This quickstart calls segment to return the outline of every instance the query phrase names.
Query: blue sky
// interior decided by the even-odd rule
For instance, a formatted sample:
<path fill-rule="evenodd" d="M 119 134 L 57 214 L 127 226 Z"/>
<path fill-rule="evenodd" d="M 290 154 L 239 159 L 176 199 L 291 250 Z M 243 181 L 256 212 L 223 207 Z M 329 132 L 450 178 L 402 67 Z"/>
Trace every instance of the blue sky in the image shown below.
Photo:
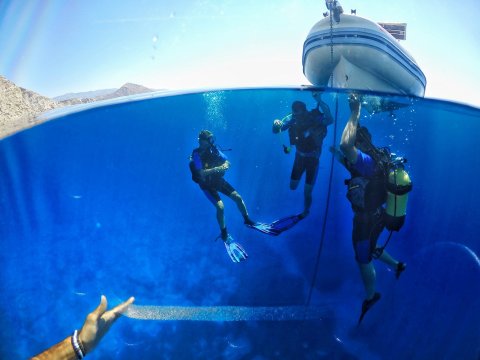
<path fill-rule="evenodd" d="M 0 74 L 18 85 L 51 97 L 67 93 L 119 87 L 128 81 L 157 89 L 168 89 L 228 86 L 300 85 L 309 83 L 303 74 L 301 60 L 303 43 L 310 29 L 322 16 L 326 6 L 322 0 L 280 0 L 270 1 L 248 0 L 154 0 L 68 0 L 1 0 L 0 5 Z M 345 0 L 341 3 L 348 14 L 351 8 L 357 8 L 357 14 L 375 21 L 407 22 L 407 40 L 401 43 L 413 56 L 427 77 L 426 97 L 445 99 L 469 104 L 480 107 L 480 95 L 477 84 L 480 80 L 480 43 L 478 39 L 480 32 L 480 0 L 467 0 L 460 2 L 404 0 L 375 1 L 371 0 Z"/>

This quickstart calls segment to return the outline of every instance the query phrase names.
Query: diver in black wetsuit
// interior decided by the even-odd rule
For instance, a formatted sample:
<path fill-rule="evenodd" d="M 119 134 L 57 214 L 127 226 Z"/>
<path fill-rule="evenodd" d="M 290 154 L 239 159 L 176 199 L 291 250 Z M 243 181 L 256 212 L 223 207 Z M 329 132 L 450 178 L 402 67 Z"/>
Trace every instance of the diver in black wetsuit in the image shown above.
<path fill-rule="evenodd" d="M 327 126 L 333 123 L 333 119 L 326 103 L 321 100 L 320 93 L 312 93 L 313 97 L 317 100 L 317 108 L 308 111 L 304 102 L 298 101 L 293 102 L 292 107 L 292 113 L 281 120 L 274 120 L 272 130 L 275 134 L 288 129 L 290 142 L 290 146 L 296 146 L 296 151 L 295 158 L 291 174 L 290 189 L 295 190 L 298 186 L 303 173 L 306 173 L 304 192 L 304 208 L 301 217 L 304 218 L 309 214 L 312 201 L 312 192 L 317 177 L 319 165 L 319 158 L 321 154 L 323 141 L 327 133 Z M 290 153 L 290 147 L 283 147 L 286 153 Z"/>
<path fill-rule="evenodd" d="M 381 167 L 381 162 L 374 160 L 379 157 L 374 152 L 378 151 L 371 143 L 371 135 L 365 127 L 359 127 L 358 121 L 360 114 L 361 104 L 353 94 L 350 98 L 351 115 L 343 131 L 340 146 L 343 156 L 340 160 L 351 174 L 351 179 L 347 181 L 348 187 L 347 197 L 351 203 L 354 213 L 352 237 L 356 260 L 358 264 L 366 293 L 366 298 L 362 305 L 362 313 L 359 320 L 359 324 L 366 312 L 380 299 L 380 293 L 376 292 L 376 274 L 372 259 L 377 258 L 395 271 L 397 279 L 406 268 L 405 264 L 394 259 L 382 248 L 377 248 L 377 241 L 385 226 L 385 210 L 383 206 L 387 198 L 387 192 L 384 171 Z"/>

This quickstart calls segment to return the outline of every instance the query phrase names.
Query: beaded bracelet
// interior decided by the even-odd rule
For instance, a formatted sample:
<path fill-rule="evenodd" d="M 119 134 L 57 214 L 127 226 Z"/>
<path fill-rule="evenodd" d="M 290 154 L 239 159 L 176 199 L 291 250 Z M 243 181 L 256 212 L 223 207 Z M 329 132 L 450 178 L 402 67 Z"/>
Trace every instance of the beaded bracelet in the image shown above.
<path fill-rule="evenodd" d="M 72 347 L 73 347 L 75 354 L 78 360 L 79 360 L 83 359 L 84 355 L 84 351 L 82 351 L 83 346 L 81 345 L 79 340 L 78 337 L 78 332 L 79 331 L 75 330 L 71 338 Z"/>
<path fill-rule="evenodd" d="M 77 341 L 82 353 L 84 357 L 87 355 L 85 348 L 79 337 L 79 332 L 77 336 Z"/>

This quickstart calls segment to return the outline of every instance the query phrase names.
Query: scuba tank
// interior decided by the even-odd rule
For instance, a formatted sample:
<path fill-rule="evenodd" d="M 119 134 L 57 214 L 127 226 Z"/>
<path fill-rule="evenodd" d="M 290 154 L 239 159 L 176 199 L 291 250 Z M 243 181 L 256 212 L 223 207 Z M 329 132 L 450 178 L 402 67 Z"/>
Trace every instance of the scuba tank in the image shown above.
<path fill-rule="evenodd" d="M 407 160 L 403 158 L 397 157 L 391 160 L 386 183 L 387 193 L 386 210 L 385 221 L 387 229 L 391 231 L 399 231 L 403 225 L 405 220 L 408 197 L 408 193 L 412 190 L 412 183 L 408 174 L 405 170 L 403 165 Z"/>

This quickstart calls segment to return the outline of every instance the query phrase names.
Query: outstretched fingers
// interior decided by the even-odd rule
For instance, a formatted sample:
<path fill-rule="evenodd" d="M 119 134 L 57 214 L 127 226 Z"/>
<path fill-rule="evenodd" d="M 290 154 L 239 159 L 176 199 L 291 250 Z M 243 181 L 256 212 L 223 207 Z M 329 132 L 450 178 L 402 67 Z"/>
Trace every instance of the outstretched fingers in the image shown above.
<path fill-rule="evenodd" d="M 101 298 L 100 303 L 95 310 L 91 313 L 89 315 L 92 319 L 96 321 L 98 319 L 105 313 L 107 306 L 107 300 L 105 296 L 101 294 Z"/>
<path fill-rule="evenodd" d="M 112 322 L 119 318 L 122 314 L 122 313 L 126 311 L 129 305 L 130 305 L 134 302 L 135 298 L 131 296 L 128 300 L 118 305 L 112 309 L 104 313 L 102 317 L 107 323 Z"/>

